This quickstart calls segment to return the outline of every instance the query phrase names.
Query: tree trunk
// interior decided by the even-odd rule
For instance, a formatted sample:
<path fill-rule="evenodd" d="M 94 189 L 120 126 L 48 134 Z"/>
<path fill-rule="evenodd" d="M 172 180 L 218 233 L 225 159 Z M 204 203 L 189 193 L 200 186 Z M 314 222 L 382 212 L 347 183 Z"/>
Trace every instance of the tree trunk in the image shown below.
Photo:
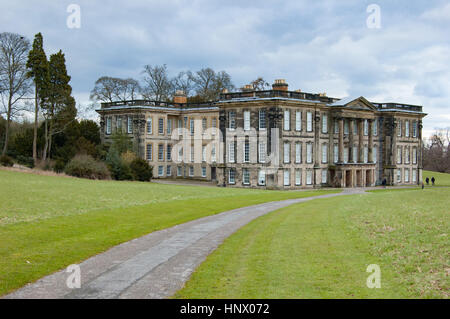
<path fill-rule="evenodd" d="M 39 109 L 38 100 L 38 87 L 36 83 L 35 86 L 35 119 L 34 123 L 33 142 L 33 158 L 36 163 L 37 157 L 37 140 L 38 120 L 38 113 Z"/>
<path fill-rule="evenodd" d="M 52 138 L 53 134 L 53 128 L 52 121 L 50 121 L 49 130 L 49 136 L 48 147 L 47 158 L 50 159 L 51 157 Z"/>
<path fill-rule="evenodd" d="M 10 94 L 8 101 L 7 121 L 6 123 L 5 138 L 4 146 L 3 148 L 2 155 L 5 155 L 7 151 L 8 147 L 9 138 L 9 134 L 11 119 L 12 105 L 12 98 Z"/>
<path fill-rule="evenodd" d="M 45 121 L 45 143 L 43 151 L 42 160 L 45 162 L 47 159 L 48 140 L 48 122 L 46 118 Z"/>

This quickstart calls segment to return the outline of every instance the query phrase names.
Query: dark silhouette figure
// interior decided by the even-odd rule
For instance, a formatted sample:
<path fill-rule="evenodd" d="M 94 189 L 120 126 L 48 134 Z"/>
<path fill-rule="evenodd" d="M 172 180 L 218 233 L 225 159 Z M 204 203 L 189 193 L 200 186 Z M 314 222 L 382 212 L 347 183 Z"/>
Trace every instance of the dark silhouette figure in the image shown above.
<path fill-rule="evenodd" d="M 422 185 L 422 191 L 424 188 L 424 183 L 422 181 L 421 187 Z"/>
<path fill-rule="evenodd" d="M 433 187 L 435 184 L 435 178 L 433 177 L 432 176 L 431 180 Z"/>
<path fill-rule="evenodd" d="M 426 181 L 427 187 L 429 184 L 429 179 L 430 178 L 426 177 Z"/>
<path fill-rule="evenodd" d="M 386 188 L 387 181 L 385 177 L 382 182 L 383 189 L 384 188 Z"/>

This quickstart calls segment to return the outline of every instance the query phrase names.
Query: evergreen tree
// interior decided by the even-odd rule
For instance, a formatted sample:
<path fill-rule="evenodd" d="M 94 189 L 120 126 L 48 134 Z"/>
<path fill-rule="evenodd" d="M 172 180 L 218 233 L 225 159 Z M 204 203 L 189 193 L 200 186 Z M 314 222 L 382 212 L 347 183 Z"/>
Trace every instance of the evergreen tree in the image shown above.
<path fill-rule="evenodd" d="M 67 125 L 75 119 L 76 113 L 75 100 L 71 95 L 72 89 L 69 83 L 71 78 L 67 73 L 65 62 L 65 57 L 61 50 L 59 52 L 50 56 L 48 67 L 48 81 L 45 87 L 43 100 L 41 104 L 41 108 L 44 115 L 45 135 L 45 143 L 42 160 L 46 161 L 48 156 L 50 155 L 52 143 L 52 136 L 63 131 Z"/>
<path fill-rule="evenodd" d="M 39 106 L 42 99 L 45 94 L 44 89 L 47 85 L 48 79 L 48 61 L 45 53 L 43 47 L 43 38 L 40 32 L 35 37 L 32 49 L 29 53 L 28 57 L 27 68 L 29 69 L 28 76 L 32 78 L 34 82 L 35 88 L 35 117 L 34 121 L 33 142 L 33 158 L 36 162 L 37 158 L 37 146 L 38 126 L 38 122 Z"/>

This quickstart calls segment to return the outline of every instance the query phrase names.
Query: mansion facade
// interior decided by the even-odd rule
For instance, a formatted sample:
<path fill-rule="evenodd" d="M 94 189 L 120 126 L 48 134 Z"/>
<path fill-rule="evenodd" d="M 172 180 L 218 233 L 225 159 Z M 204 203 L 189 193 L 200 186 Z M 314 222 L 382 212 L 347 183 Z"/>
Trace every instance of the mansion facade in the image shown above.
<path fill-rule="evenodd" d="M 411 185 L 422 183 L 422 120 L 425 115 L 421 106 L 395 103 L 373 103 L 362 97 L 340 99 L 328 97 L 325 93 L 314 94 L 288 90 L 288 84 L 283 80 L 276 80 L 271 90 L 254 91 L 248 85 L 240 92 L 223 92 L 217 102 L 194 104 L 188 103 L 182 92 L 177 92 L 172 102 L 138 100 L 119 102 L 103 103 L 99 110 L 102 140 L 108 144 L 117 131 L 127 134 L 134 144 L 136 153 L 152 165 L 154 178 L 210 180 L 220 186 L 249 187 L 288 189 L 322 187 L 360 187 L 380 185 L 385 178 L 388 185 Z"/>

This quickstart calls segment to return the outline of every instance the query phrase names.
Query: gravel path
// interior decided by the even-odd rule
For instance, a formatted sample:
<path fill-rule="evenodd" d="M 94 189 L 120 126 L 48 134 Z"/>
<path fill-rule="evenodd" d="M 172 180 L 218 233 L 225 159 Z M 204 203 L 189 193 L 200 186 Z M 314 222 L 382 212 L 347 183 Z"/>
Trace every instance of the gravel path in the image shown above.
<path fill-rule="evenodd" d="M 228 237 L 237 230 L 254 219 L 275 210 L 294 204 L 320 198 L 326 198 L 348 194 L 363 193 L 361 189 L 348 189 L 341 193 L 316 196 L 307 198 L 265 203 L 233 210 L 191 221 L 165 230 L 158 231 L 114 247 L 105 252 L 90 258 L 79 265 L 81 270 L 81 288 L 71 289 L 67 287 L 66 280 L 71 274 L 63 270 L 43 278 L 16 291 L 4 298 L 130 298 L 167 298 L 171 296 L 178 290 L 182 288 L 193 272 L 205 259 L 215 249 Z"/>

